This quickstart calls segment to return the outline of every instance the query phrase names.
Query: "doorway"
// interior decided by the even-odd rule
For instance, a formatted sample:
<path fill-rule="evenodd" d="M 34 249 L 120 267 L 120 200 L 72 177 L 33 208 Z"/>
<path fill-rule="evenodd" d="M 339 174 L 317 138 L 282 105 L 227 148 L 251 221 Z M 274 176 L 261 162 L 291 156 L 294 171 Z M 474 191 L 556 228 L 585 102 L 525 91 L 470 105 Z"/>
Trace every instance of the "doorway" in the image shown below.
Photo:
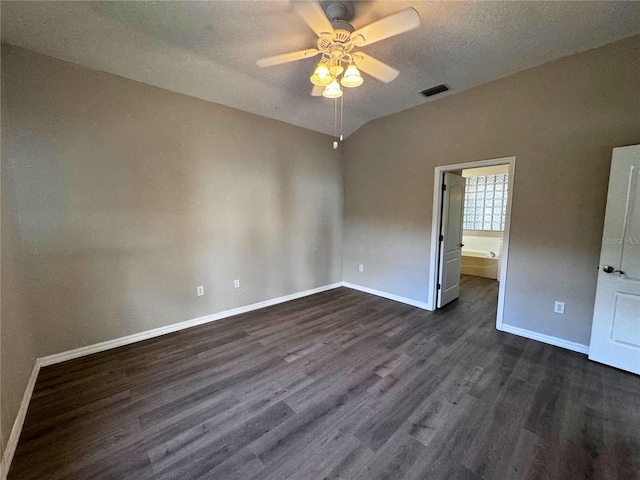
<path fill-rule="evenodd" d="M 499 282 L 496 327 L 501 331 L 504 307 L 504 293 L 506 289 L 511 209 L 514 185 L 515 157 L 502 158 L 435 167 L 434 176 L 434 187 L 428 299 L 427 305 L 430 310 L 436 310 L 438 305 L 457 297 L 455 290 L 456 274 L 459 281 L 460 271 L 490 277 L 494 275 Z M 456 184 L 473 185 L 470 189 L 484 198 L 486 183 L 491 175 L 505 175 L 500 181 L 508 180 L 501 187 L 506 195 L 506 205 L 503 212 L 496 211 L 496 215 L 485 219 L 484 211 L 485 205 L 473 204 L 473 210 L 463 211 L 464 205 L 459 205 L 460 194 L 454 200 L 450 199 L 445 185 L 447 181 L 455 187 L 449 191 L 455 191 Z M 464 264 L 462 255 L 465 242 L 470 240 L 474 242 L 465 249 L 470 253 Z M 442 294 L 443 275 L 450 277 L 443 279 L 446 283 L 446 295 Z M 452 222 L 457 225 L 457 232 L 455 224 L 448 234 L 447 229 L 452 227 Z M 468 209 L 470 200 L 467 198 L 465 203 Z M 454 215 L 450 216 L 453 201 Z M 501 238 L 497 233 L 502 227 Z M 475 177 L 475 181 L 469 181 L 470 177 Z M 477 255 L 477 260 L 472 258 L 473 254 Z M 492 195 L 495 189 L 492 185 L 491 189 Z M 480 186 L 480 177 L 484 177 Z M 499 203 L 496 208 L 504 206 Z M 496 176 L 490 180 L 495 182 Z M 483 208 L 481 216 L 479 209 Z M 486 206 L 493 208 L 493 204 Z"/>

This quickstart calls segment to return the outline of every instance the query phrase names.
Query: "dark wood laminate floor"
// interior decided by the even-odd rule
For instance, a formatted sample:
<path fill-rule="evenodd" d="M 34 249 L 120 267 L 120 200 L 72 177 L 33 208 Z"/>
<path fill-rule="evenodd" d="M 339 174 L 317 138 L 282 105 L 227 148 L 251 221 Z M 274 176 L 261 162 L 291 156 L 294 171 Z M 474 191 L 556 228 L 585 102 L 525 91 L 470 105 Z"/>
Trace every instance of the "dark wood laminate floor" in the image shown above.
<path fill-rule="evenodd" d="M 494 325 L 497 282 L 476 277 L 464 277 L 462 298 L 443 309 L 433 313 L 343 288 L 42 369 L 8 479 L 47 479 L 363 479 L 625 479 L 640 478 L 640 377 L 593 363 L 582 355 L 496 331 Z"/>

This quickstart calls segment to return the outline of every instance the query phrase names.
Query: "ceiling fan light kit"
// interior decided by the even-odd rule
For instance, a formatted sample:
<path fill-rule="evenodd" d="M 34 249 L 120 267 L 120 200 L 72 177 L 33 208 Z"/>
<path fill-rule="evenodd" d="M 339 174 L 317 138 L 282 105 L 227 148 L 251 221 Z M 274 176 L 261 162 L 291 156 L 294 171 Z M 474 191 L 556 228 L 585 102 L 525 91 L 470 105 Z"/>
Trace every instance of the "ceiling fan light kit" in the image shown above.
<path fill-rule="evenodd" d="M 346 0 L 338 1 L 297 1 L 292 2 L 296 11 L 318 37 L 316 48 L 268 57 L 257 61 L 258 67 L 266 67 L 313 57 L 319 54 L 323 56 L 309 79 L 313 85 L 312 96 L 319 95 L 319 87 L 323 87 L 322 96 L 335 99 L 342 97 L 343 93 L 342 87 L 355 88 L 364 83 L 360 70 L 378 80 L 387 83 L 396 78 L 399 72 L 392 67 L 360 51 L 352 52 L 356 48 L 360 48 L 416 28 L 420 25 L 420 17 L 415 9 L 409 8 L 387 16 L 357 30 L 349 23 L 354 15 L 354 2 Z"/>
<path fill-rule="evenodd" d="M 331 60 L 331 66 L 327 68 L 327 63 L 324 61 L 319 62 L 313 74 L 310 78 L 311 83 L 317 86 L 325 86 L 322 95 L 327 98 L 337 98 L 343 95 L 341 86 L 352 88 L 362 85 L 364 81 L 351 56 L 346 55 Z M 348 64 L 347 70 L 341 65 L 342 61 Z M 344 73 L 341 79 L 338 78 Z"/>

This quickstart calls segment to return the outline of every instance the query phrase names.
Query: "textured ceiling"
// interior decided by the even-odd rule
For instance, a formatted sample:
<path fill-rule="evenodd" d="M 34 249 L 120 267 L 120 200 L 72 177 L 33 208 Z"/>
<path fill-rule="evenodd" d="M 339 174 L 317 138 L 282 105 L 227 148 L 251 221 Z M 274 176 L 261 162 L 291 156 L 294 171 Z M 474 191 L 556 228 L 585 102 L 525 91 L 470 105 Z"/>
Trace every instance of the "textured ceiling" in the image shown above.
<path fill-rule="evenodd" d="M 315 65 L 314 58 L 261 70 L 254 63 L 259 58 L 315 46 L 315 35 L 297 15 L 289 1 L 258 1 L 162 2 L 156 1 L 54 2 L 1 1 L 2 41 L 60 59 L 325 133 L 334 133 L 334 106 L 332 100 L 310 96 L 311 85 L 308 79 Z M 593 48 L 640 33 L 640 2 L 479 2 L 369 1 L 355 3 L 355 16 L 351 23 L 357 28 L 411 5 L 419 12 L 422 22 L 420 29 L 362 48 L 365 52 L 400 70 L 399 78 L 386 85 L 366 75 L 364 86 L 346 91 L 344 98 L 344 134 L 349 134 L 371 120 L 427 102 L 418 92 L 439 83 L 447 83 L 454 93 L 565 56 Z"/>

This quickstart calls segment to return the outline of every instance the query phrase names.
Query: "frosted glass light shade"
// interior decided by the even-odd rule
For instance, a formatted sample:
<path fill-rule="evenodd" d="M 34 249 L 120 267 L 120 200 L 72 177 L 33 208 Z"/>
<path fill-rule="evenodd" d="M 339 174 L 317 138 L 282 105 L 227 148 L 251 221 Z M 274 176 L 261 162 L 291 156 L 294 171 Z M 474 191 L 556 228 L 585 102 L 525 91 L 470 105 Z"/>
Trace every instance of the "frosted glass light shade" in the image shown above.
<path fill-rule="evenodd" d="M 332 81 L 332 77 L 330 73 L 326 63 L 320 62 L 317 66 L 313 74 L 310 78 L 311 83 L 317 86 L 325 86 L 329 85 Z"/>
<path fill-rule="evenodd" d="M 322 93 L 323 96 L 327 98 L 338 98 L 342 96 L 343 92 L 338 81 L 334 76 L 331 83 L 325 87 Z"/>
<path fill-rule="evenodd" d="M 344 74 L 344 75 L 340 82 L 345 87 L 351 88 L 359 86 L 363 83 L 363 79 L 359 71 L 355 65 L 351 64 L 348 67 Z"/>

